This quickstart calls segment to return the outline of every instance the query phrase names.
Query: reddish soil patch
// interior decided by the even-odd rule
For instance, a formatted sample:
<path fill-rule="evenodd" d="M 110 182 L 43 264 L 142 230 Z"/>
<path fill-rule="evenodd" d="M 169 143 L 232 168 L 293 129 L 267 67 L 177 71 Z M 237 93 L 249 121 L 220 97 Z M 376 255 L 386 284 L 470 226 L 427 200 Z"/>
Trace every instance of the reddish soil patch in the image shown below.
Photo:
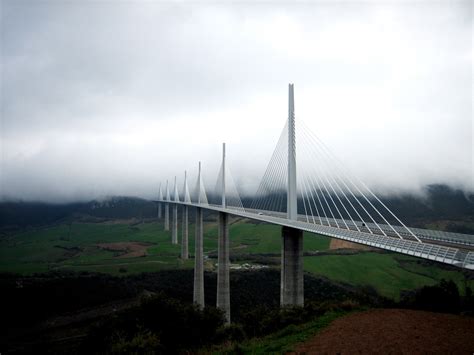
<path fill-rule="evenodd" d="M 122 252 L 124 253 L 115 257 L 117 258 L 125 258 L 147 256 L 147 248 L 154 244 L 149 243 L 139 242 L 118 242 L 116 243 L 105 243 L 97 244 L 98 247 L 105 250 Z"/>
<path fill-rule="evenodd" d="M 420 311 L 389 309 L 382 309 L 353 314 L 336 320 L 310 340 L 302 344 L 296 349 L 296 353 L 319 354 L 395 354 L 474 354 L 474 318 L 447 314 L 442 314 Z"/>
<path fill-rule="evenodd" d="M 374 250 L 374 248 L 360 244 L 342 240 L 334 238 L 331 238 L 329 249 L 346 249 L 367 250 Z"/>

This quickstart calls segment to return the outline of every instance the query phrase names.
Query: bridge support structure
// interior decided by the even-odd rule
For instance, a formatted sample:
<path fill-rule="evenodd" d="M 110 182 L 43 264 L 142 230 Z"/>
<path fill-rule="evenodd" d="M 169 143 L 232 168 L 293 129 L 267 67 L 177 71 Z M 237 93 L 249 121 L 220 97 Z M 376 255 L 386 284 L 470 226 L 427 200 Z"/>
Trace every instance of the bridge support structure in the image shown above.
<path fill-rule="evenodd" d="M 183 206 L 182 209 L 183 209 L 182 224 L 182 231 L 181 252 L 181 258 L 186 261 L 189 257 L 188 234 L 188 206 Z"/>
<path fill-rule="evenodd" d="M 158 202 L 158 214 L 157 218 L 160 220 L 162 217 L 162 203 L 160 202 Z M 158 197 L 159 201 L 163 200 L 163 196 L 161 184 L 160 182 L 159 191 Z"/>
<path fill-rule="evenodd" d="M 165 210 L 165 214 L 164 229 L 165 231 L 169 231 L 170 226 L 169 217 L 169 203 L 165 203 L 165 207 L 164 205 Z"/>
<path fill-rule="evenodd" d="M 200 308 L 204 308 L 205 304 L 204 291 L 204 270 L 203 247 L 203 222 L 202 209 L 198 207 L 196 210 L 195 238 L 195 256 L 194 279 L 193 302 L 197 304 Z"/>
<path fill-rule="evenodd" d="M 217 288 L 217 307 L 224 311 L 227 324 L 230 323 L 230 293 L 229 272 L 230 268 L 229 251 L 229 227 L 228 220 L 229 216 L 227 213 L 219 212 L 218 217 L 219 222 L 218 233 L 218 265 Z"/>
<path fill-rule="evenodd" d="M 171 227 L 172 231 L 172 244 L 178 244 L 178 220 L 177 216 L 178 212 L 178 208 L 177 204 L 173 204 L 172 209 L 173 214 L 172 217 L 172 223 Z"/>
<path fill-rule="evenodd" d="M 183 208 L 182 223 L 182 230 L 181 253 L 181 258 L 186 261 L 189 257 L 189 241 L 188 234 L 189 236 L 188 229 L 188 214 L 189 208 L 187 205 L 183 205 L 182 210 Z M 191 203 L 191 200 L 187 182 L 187 173 L 185 170 L 184 185 L 183 198 L 183 202 L 187 203 Z"/>
<path fill-rule="evenodd" d="M 164 205 L 165 212 L 164 229 L 165 231 L 169 231 L 170 226 L 169 213 L 169 204 L 168 202 L 170 199 L 168 180 L 166 183 L 166 201 Z"/>
<path fill-rule="evenodd" d="M 303 306 L 304 304 L 304 288 L 303 265 L 303 231 L 294 228 L 286 227 L 282 227 L 282 260 L 281 283 L 281 292 L 280 301 L 282 306 L 288 305 Z"/>
<path fill-rule="evenodd" d="M 173 216 L 172 217 L 172 227 L 171 225 L 172 231 L 172 244 L 178 244 L 178 206 L 175 202 L 172 207 Z M 175 176 L 174 193 L 174 201 L 179 203 L 179 199 L 177 187 L 177 180 Z"/>
<path fill-rule="evenodd" d="M 218 266 L 217 289 L 217 302 L 216 306 L 224 311 L 227 324 L 230 323 L 230 277 L 229 272 L 230 268 L 229 251 L 229 215 L 223 212 L 219 212 L 218 217 Z M 225 163 L 225 143 L 223 143 L 223 150 L 221 171 L 222 173 L 222 207 L 226 208 L 226 196 L 225 191 L 226 187 L 225 182 L 225 172 L 226 168 Z"/>
<path fill-rule="evenodd" d="M 282 250 L 281 273 L 280 302 L 281 306 L 289 305 L 304 306 L 303 254 L 303 232 L 297 229 L 286 227 L 282 227 Z M 287 218 L 293 221 L 297 221 L 297 191 L 296 166 L 295 118 L 294 105 L 294 88 L 293 84 L 289 84 L 289 103 L 288 126 L 288 180 L 287 195 Z"/>
<path fill-rule="evenodd" d="M 193 296 L 193 302 L 198 305 L 201 309 L 205 307 L 204 280 L 204 269 L 203 246 L 203 215 L 202 208 L 198 207 L 196 209 L 195 238 L 195 258 L 194 273 Z M 198 186 L 198 194 L 197 198 L 199 203 L 201 203 L 201 193 L 200 189 L 201 183 L 201 164 L 199 161 Z"/>

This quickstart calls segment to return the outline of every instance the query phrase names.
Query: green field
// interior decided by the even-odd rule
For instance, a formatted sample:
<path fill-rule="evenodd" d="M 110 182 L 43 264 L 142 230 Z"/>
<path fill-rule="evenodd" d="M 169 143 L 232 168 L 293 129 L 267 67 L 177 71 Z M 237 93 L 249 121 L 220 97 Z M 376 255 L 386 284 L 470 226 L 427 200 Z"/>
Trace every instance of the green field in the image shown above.
<path fill-rule="evenodd" d="M 464 293 L 466 283 L 474 288 L 474 280 L 467 281 L 461 270 L 446 270 L 434 263 L 424 264 L 418 264 L 418 259 L 404 255 L 392 253 L 361 252 L 353 255 L 326 255 L 311 257 L 305 257 L 304 262 L 305 270 L 314 274 L 324 276 L 330 279 L 354 285 L 365 286 L 372 286 L 382 295 L 397 300 L 399 299 L 401 290 L 412 290 L 427 285 L 434 285 L 442 279 L 453 280 L 458 286 L 460 292 Z"/>
<path fill-rule="evenodd" d="M 81 223 L 77 222 L 38 229 L 5 236 L 0 239 L 0 272 L 10 272 L 29 274 L 51 270 L 93 271 L 119 275 L 169 269 L 192 268 L 194 262 L 192 258 L 185 261 L 179 259 L 181 245 L 171 245 L 170 232 L 164 230 L 161 223 Z M 339 255 L 329 250 L 330 238 L 312 234 L 305 232 L 304 251 L 324 251 L 323 255 L 304 257 L 305 271 L 337 281 L 359 286 L 372 286 L 382 295 L 398 300 L 401 290 L 411 290 L 426 285 L 432 285 L 444 278 L 454 280 L 463 294 L 467 284 L 474 288 L 474 281 L 466 281 L 466 277 L 461 270 L 444 268 L 435 263 L 418 263 L 416 258 L 393 253 L 363 252 L 347 255 Z M 230 225 L 231 255 L 253 255 L 257 254 L 275 258 L 281 254 L 281 230 L 279 226 L 237 220 Z M 99 248 L 97 243 L 140 242 L 150 243 L 146 250 L 146 256 L 138 257 L 117 257 L 125 252 L 106 250 Z M 205 222 L 204 249 L 207 254 L 217 252 L 217 227 L 215 222 Z M 189 225 L 189 250 L 192 257 L 194 253 L 194 224 Z"/>
<path fill-rule="evenodd" d="M 117 223 L 72 223 L 38 229 L 7 236 L 0 239 L 0 271 L 27 274 L 52 270 L 96 271 L 120 275 L 120 270 L 133 273 L 179 268 L 193 268 L 193 259 L 182 262 L 179 258 L 181 246 L 171 244 L 170 232 L 164 230 L 162 223 L 141 223 L 137 224 Z M 230 226 L 231 244 L 232 253 L 243 254 L 265 253 L 270 254 L 279 254 L 281 250 L 280 241 L 280 227 L 266 224 L 254 224 L 237 221 Z M 147 248 L 147 257 L 118 258 L 119 252 L 100 249 L 97 243 L 142 242 L 153 244 Z M 204 253 L 217 252 L 217 227 L 215 222 L 205 223 L 204 242 Z M 305 250 L 327 249 L 329 245 L 329 238 L 310 234 L 305 240 Z M 189 254 L 194 255 L 194 224 L 189 224 Z"/>
<path fill-rule="evenodd" d="M 57 269 L 81 271 L 85 270 L 105 272 L 114 274 L 119 272 L 120 268 L 125 268 L 131 272 L 154 271 L 166 268 L 191 267 L 192 263 L 182 262 L 176 258 L 180 250 L 180 245 L 172 245 L 169 241 L 169 233 L 164 231 L 162 227 L 156 223 L 147 223 L 134 225 L 105 223 L 74 223 L 70 225 L 62 225 L 16 234 L 2 239 L 0 243 L 0 271 L 6 271 L 24 273 L 31 273 Z M 118 252 L 104 250 L 98 247 L 97 243 L 112 243 L 115 242 L 146 242 L 154 244 L 146 250 L 149 254 L 145 257 L 125 258 L 117 258 Z"/>

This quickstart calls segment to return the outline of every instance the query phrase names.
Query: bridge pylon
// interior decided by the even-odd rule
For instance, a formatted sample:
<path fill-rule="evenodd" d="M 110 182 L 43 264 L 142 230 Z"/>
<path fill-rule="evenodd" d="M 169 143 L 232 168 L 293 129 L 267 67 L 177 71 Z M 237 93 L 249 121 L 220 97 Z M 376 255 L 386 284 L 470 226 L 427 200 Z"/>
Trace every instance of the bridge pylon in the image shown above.
<path fill-rule="evenodd" d="M 217 290 L 217 307 L 223 310 L 225 313 L 226 322 L 230 324 L 230 296 L 229 273 L 230 266 L 229 253 L 229 215 L 224 212 L 218 212 L 218 267 Z M 222 178 L 222 208 L 226 208 L 225 169 L 225 158 L 226 154 L 225 149 L 225 143 L 223 143 L 222 168 L 221 166 Z"/>
<path fill-rule="evenodd" d="M 165 212 L 164 229 L 165 231 L 169 231 L 169 224 L 170 226 L 169 219 L 169 205 L 170 197 L 168 179 L 166 182 L 166 201 L 168 202 L 165 202 Z"/>
<path fill-rule="evenodd" d="M 163 196 L 162 187 L 161 182 L 159 186 L 158 201 L 162 201 L 163 200 Z M 162 203 L 160 202 L 158 202 L 158 219 L 160 220 L 162 217 Z"/>
<path fill-rule="evenodd" d="M 195 239 L 195 261 L 194 272 L 193 295 L 193 302 L 201 308 L 205 308 L 204 285 L 204 270 L 203 247 L 203 213 L 201 207 L 196 207 Z M 199 162 L 199 166 L 197 188 L 197 203 L 198 205 L 202 203 L 201 198 L 201 162 Z"/>
<path fill-rule="evenodd" d="M 288 305 L 293 305 L 304 306 L 303 272 L 303 232 L 297 229 L 288 227 L 282 227 L 282 250 L 280 302 L 281 306 Z M 288 157 L 287 218 L 292 221 L 297 221 L 297 200 L 296 165 L 296 150 L 295 127 L 294 92 L 294 85 L 289 83 L 288 142 Z"/>
<path fill-rule="evenodd" d="M 177 203 L 174 203 L 172 206 L 173 215 L 172 218 L 172 244 L 178 244 L 178 207 Z M 177 179 L 175 175 L 174 190 L 174 202 L 177 202 L 179 202 L 179 198 L 177 184 Z"/>
<path fill-rule="evenodd" d="M 189 258 L 189 252 L 188 229 L 188 206 L 183 204 L 182 211 L 183 209 L 182 226 L 182 232 L 181 253 L 181 257 L 184 261 Z M 187 174 L 185 170 L 184 187 L 184 193 L 183 200 L 186 204 L 191 202 L 187 183 Z"/>

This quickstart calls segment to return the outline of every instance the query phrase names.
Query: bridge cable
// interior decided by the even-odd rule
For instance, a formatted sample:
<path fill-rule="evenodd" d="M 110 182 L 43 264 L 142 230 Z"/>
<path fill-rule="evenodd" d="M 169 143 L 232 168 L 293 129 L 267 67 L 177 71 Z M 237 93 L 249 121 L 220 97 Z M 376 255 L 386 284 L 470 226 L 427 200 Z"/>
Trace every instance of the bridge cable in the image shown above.
<path fill-rule="evenodd" d="M 278 163 L 283 159 L 284 151 L 283 149 L 285 140 L 287 137 L 286 131 L 288 126 L 286 124 L 283 129 L 277 144 L 274 151 L 261 182 L 258 190 L 257 191 L 257 198 L 252 202 L 252 207 L 257 209 L 260 208 L 264 210 L 268 208 L 274 208 L 275 202 L 275 196 L 271 195 L 274 185 L 275 187 L 276 180 L 275 176 L 280 175 L 281 168 L 281 164 Z"/>
<path fill-rule="evenodd" d="M 340 198 L 338 193 L 335 190 L 333 186 L 329 180 L 328 179 L 327 175 L 324 175 L 324 177 L 328 182 L 331 188 L 334 193 L 347 214 L 358 231 L 360 231 L 357 225 L 354 221 L 351 215 L 344 204 Z M 347 197 L 342 190 L 339 185 L 337 185 L 335 181 L 332 177 L 332 175 L 328 175 L 333 179 L 333 181 L 335 184 L 345 197 L 347 200 Z M 345 224 L 347 229 L 350 229 L 345 221 L 344 217 L 343 219 L 344 223 Z M 327 166 L 327 162 L 323 159 L 324 164 Z M 310 137 L 305 136 L 304 137 L 308 139 Z M 306 133 L 303 129 L 303 134 Z M 308 146 L 310 146 L 309 143 Z"/>
<path fill-rule="evenodd" d="M 267 184 L 267 180 L 271 170 L 273 169 L 273 164 L 275 157 L 279 154 L 279 150 L 281 146 L 281 142 L 284 136 L 286 125 L 285 127 L 280 135 L 278 142 L 274 150 L 261 181 L 256 194 L 256 198 L 252 201 L 251 208 L 258 209 L 262 201 L 266 196 L 268 191 Z"/>
<path fill-rule="evenodd" d="M 345 170 L 338 167 L 340 172 L 342 172 L 345 178 L 351 183 L 367 202 L 377 213 L 385 222 L 395 233 L 400 239 L 404 239 L 387 220 L 383 215 L 372 203 L 352 180 L 348 175 Z M 319 141 L 321 143 L 319 145 L 323 147 L 322 151 L 326 153 L 331 158 L 331 160 L 335 161 L 341 165 L 343 165 L 340 162 L 327 147 L 317 136 L 308 129 L 309 134 L 313 136 L 316 143 Z M 375 221 L 371 216 L 372 220 L 383 233 L 385 236 L 386 234 L 381 228 Z M 388 209 L 384 204 L 384 206 L 388 211 Z M 376 199 L 379 201 L 381 200 Z"/>
<path fill-rule="evenodd" d="M 323 186 L 325 190 L 337 212 L 341 218 L 347 229 L 349 229 L 333 198 L 328 189 L 323 179 L 319 177 L 319 174 L 314 174 L 321 183 Z M 332 211 L 330 207 L 329 208 L 332 216 L 337 228 L 340 228 L 339 224 Z M 305 154 L 308 150 L 308 146 L 310 145 L 304 144 L 301 145 L 306 149 Z"/>
<path fill-rule="evenodd" d="M 360 200 L 356 197 L 352 191 L 342 179 L 341 180 L 344 184 L 353 197 L 354 197 L 357 202 L 367 215 L 378 228 L 383 235 L 387 236 L 387 235 L 384 230 L 380 227 L 372 216 L 367 210 Z M 319 146 L 316 141 L 313 142 L 315 143 L 315 147 L 319 148 L 319 150 L 322 154 L 326 153 L 321 149 L 320 150 Z M 366 225 L 367 229 L 373 234 L 367 223 Z M 307 130 L 308 132 L 312 132 L 308 129 Z"/>
<path fill-rule="evenodd" d="M 306 183 L 309 188 L 308 188 L 310 192 L 312 201 L 313 201 L 313 205 L 315 206 L 316 212 L 320 222 L 320 225 L 324 225 L 323 224 L 319 210 L 316 203 L 314 199 L 313 193 L 310 187 L 309 182 L 307 176 L 303 176 L 303 177 L 306 181 Z M 313 219 L 314 221 L 314 216 Z"/>
<path fill-rule="evenodd" d="M 404 239 L 393 227 L 386 219 L 382 214 L 372 203 L 359 188 L 350 178 L 349 181 L 357 190 L 362 196 L 377 213 L 385 222 L 395 233 L 400 239 Z M 343 172 L 346 176 L 347 179 L 347 174 L 344 173 L 346 172 Z M 376 222 L 374 221 L 377 225 L 380 228 Z M 310 133 L 312 132 L 310 131 L 309 131 Z M 385 232 L 384 235 L 386 235 Z"/>
<path fill-rule="evenodd" d="M 306 184 L 304 176 L 303 177 L 301 180 L 301 182 L 305 191 L 306 191 L 306 195 L 308 199 L 308 202 L 309 208 L 313 222 L 313 224 L 317 224 L 316 223 L 314 216 L 313 210 L 311 205 L 311 201 L 310 200 L 308 191 L 311 191 L 308 188 L 307 184 Z"/>

